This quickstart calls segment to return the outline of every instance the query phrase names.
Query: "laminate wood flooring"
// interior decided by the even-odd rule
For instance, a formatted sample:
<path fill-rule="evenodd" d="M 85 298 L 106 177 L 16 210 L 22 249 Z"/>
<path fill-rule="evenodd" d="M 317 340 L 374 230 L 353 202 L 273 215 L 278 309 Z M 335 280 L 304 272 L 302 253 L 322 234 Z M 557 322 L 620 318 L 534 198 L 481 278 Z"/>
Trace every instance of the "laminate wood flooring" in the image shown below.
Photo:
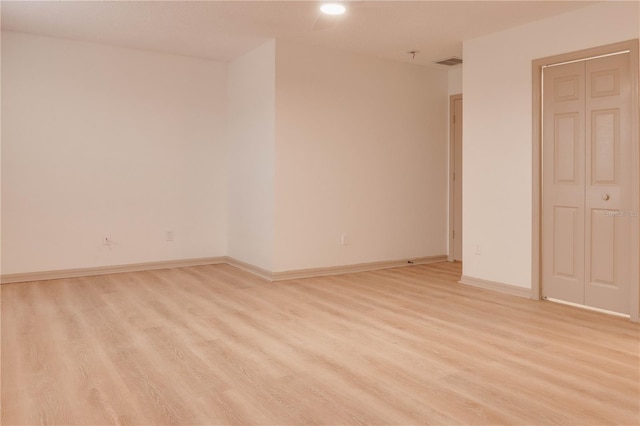
<path fill-rule="evenodd" d="M 625 319 L 546 302 L 528 300 L 458 284 L 460 264 L 440 263 L 379 271 L 272 283 L 225 264 L 5 285 L 1 286 L 1 417 L 3 425 L 202 424 L 244 424 L 248 425 L 353 424 L 520 424 L 640 424 L 639 326 Z"/>

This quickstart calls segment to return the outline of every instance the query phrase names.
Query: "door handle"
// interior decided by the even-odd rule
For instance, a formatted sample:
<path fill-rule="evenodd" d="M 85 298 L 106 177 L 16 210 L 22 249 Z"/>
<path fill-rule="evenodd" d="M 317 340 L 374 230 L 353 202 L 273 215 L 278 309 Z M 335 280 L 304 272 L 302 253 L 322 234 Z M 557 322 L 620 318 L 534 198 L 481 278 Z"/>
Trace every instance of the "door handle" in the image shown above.
<path fill-rule="evenodd" d="M 605 201 L 609 200 L 610 198 L 611 197 L 607 194 L 603 194 L 605 195 L 602 195 L 602 199 Z"/>

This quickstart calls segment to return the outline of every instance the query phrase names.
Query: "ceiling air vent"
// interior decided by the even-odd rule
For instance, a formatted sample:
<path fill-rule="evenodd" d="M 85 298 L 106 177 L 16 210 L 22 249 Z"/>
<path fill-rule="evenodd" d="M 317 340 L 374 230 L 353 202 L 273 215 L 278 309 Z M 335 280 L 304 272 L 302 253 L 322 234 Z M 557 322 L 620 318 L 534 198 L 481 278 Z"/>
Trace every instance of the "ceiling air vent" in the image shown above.
<path fill-rule="evenodd" d="M 460 64 L 463 62 L 461 58 L 456 57 L 452 57 L 435 62 L 435 63 L 442 65 L 451 66 L 452 66 Z"/>

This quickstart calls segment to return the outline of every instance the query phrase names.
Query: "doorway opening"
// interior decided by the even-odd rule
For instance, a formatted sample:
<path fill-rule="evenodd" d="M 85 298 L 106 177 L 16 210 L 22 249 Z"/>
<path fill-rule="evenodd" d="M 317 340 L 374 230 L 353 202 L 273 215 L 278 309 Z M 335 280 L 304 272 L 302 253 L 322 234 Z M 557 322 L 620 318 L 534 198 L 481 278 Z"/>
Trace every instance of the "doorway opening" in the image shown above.
<path fill-rule="evenodd" d="M 462 122 L 463 118 L 462 111 L 462 94 L 459 94 L 450 96 L 450 112 L 449 116 L 450 124 L 450 145 L 449 156 L 450 160 L 449 169 L 449 244 L 448 259 L 450 262 L 457 261 L 462 261 L 462 142 Z"/>

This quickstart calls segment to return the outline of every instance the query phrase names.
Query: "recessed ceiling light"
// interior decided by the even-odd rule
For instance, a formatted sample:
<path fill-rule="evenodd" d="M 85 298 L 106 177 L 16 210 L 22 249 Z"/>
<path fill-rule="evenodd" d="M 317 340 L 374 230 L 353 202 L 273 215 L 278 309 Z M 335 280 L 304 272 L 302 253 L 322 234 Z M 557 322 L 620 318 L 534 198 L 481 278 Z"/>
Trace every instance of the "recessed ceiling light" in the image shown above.
<path fill-rule="evenodd" d="M 320 9 L 322 13 L 329 15 L 340 15 L 345 13 L 346 9 L 344 5 L 337 3 L 327 3 L 322 5 Z"/>

